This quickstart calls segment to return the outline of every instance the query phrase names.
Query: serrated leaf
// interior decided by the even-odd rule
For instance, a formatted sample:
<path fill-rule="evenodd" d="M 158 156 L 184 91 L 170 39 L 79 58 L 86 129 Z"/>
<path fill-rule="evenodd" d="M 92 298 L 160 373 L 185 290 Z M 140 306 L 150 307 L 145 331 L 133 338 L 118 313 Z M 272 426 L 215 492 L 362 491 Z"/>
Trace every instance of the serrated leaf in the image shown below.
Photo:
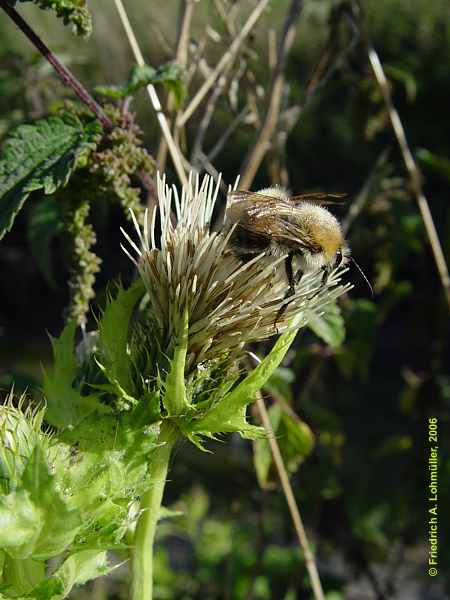
<path fill-rule="evenodd" d="M 74 554 L 67 559 L 54 575 L 61 577 L 64 584 L 65 596 L 69 593 L 73 586 L 82 584 L 101 575 L 105 575 L 113 569 L 108 563 L 106 552 L 103 551 L 99 552 L 95 550 L 85 550 Z"/>
<path fill-rule="evenodd" d="M 168 89 L 174 93 L 177 102 L 181 101 L 185 91 L 181 76 L 181 70 L 179 66 L 174 63 L 169 63 L 159 67 L 156 69 L 148 65 L 138 66 L 133 67 L 128 80 L 124 85 L 118 86 L 97 86 L 94 91 L 100 95 L 114 99 L 121 99 L 134 93 L 141 88 L 151 84 L 163 83 Z"/>
<path fill-rule="evenodd" d="M 308 317 L 308 325 L 314 333 L 329 345 L 334 348 L 339 347 L 345 339 L 345 323 L 338 305 L 334 302 L 329 304 L 325 308 L 325 312 L 321 315 L 311 313 Z"/>
<path fill-rule="evenodd" d="M 39 537 L 41 530 L 41 515 L 40 511 L 32 501 L 28 492 L 23 489 L 19 489 L 0 497 L 0 548 L 7 551 L 10 556 L 23 559 L 29 556 L 32 552 Z"/>
<path fill-rule="evenodd" d="M 87 4 L 86 0 L 18 0 L 24 2 L 33 1 L 37 6 L 44 10 L 50 10 L 54 11 L 57 17 L 63 20 L 64 25 L 71 25 L 74 32 L 78 35 L 85 37 L 89 36 L 92 31 L 92 21 L 91 16 L 87 8 Z"/>
<path fill-rule="evenodd" d="M 51 338 L 54 356 L 54 365 L 49 371 L 44 373 L 44 388 L 47 404 L 46 421 L 56 427 L 61 428 L 77 425 L 84 418 L 95 411 L 105 412 L 109 409 L 100 403 L 95 395 L 82 396 L 80 392 L 71 386 L 77 373 L 77 363 L 74 350 L 74 340 L 76 324 L 73 320 L 65 328 L 59 338 Z"/>
<path fill-rule="evenodd" d="M 115 386 L 119 385 L 127 395 L 133 396 L 136 390 L 133 382 L 131 358 L 128 349 L 129 324 L 134 307 L 145 291 L 141 280 L 139 279 L 126 291 L 119 285 L 117 296 L 114 298 L 110 297 L 98 325 L 99 329 L 99 351 L 101 358 L 101 365 L 108 380 Z"/>
<path fill-rule="evenodd" d="M 10 230 L 17 214 L 32 191 L 41 190 L 46 194 L 52 194 L 60 187 L 66 185 L 80 157 L 86 152 L 95 147 L 97 137 L 101 129 L 96 121 L 84 127 L 78 118 L 68 113 L 61 117 L 51 117 L 37 121 L 31 125 L 22 125 L 10 134 L 3 146 L 2 159 L 0 163 L 0 239 Z"/>
<path fill-rule="evenodd" d="M 245 407 L 255 400 L 256 392 L 262 388 L 276 369 L 280 364 L 297 334 L 297 329 L 283 334 L 279 337 L 271 351 L 255 369 L 249 373 L 246 378 L 227 394 L 201 419 L 192 422 L 192 430 L 206 434 L 233 431 L 245 431 L 240 428 L 245 426 L 247 435 L 258 435 L 257 429 L 245 423 Z"/>
<path fill-rule="evenodd" d="M 82 522 L 79 512 L 69 508 L 57 489 L 55 477 L 51 473 L 43 450 L 37 445 L 22 476 L 22 487 L 29 495 L 30 499 L 41 514 L 39 536 L 32 551 L 32 558 L 45 560 L 64 551 L 73 540 L 81 526 Z"/>
<path fill-rule="evenodd" d="M 54 288 L 56 287 L 52 272 L 50 251 L 52 241 L 64 228 L 62 208 L 58 199 L 53 196 L 49 196 L 41 199 L 32 209 L 28 223 L 27 237 L 30 244 L 33 255 L 48 283 Z"/>

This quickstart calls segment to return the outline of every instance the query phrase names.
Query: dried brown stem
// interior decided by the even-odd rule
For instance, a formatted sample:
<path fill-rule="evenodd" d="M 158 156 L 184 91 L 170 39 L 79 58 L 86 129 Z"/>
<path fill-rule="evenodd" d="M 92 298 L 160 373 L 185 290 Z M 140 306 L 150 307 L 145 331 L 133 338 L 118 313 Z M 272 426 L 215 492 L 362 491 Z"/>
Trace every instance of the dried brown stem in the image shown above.
<path fill-rule="evenodd" d="M 352 224 L 362 211 L 366 204 L 369 198 L 380 171 L 385 166 L 389 153 L 389 149 L 384 149 L 379 156 L 373 168 L 369 174 L 361 189 L 352 202 L 346 215 L 341 224 L 344 235 L 346 236 Z"/>
<path fill-rule="evenodd" d="M 53 67 L 65 85 L 72 89 L 79 99 L 90 108 L 102 124 L 105 129 L 112 129 L 113 125 L 111 121 L 97 102 L 91 96 L 80 82 L 76 78 L 59 60 L 12 6 L 8 2 L 8 0 L 0 0 L 0 6 L 14 22 L 17 26 L 44 57 Z"/>
<path fill-rule="evenodd" d="M 171 156 L 173 162 L 177 173 L 180 180 L 183 185 L 187 185 L 188 181 L 186 175 L 183 165 L 183 158 L 180 150 L 174 140 L 168 123 L 162 108 L 159 98 L 153 85 L 149 84 L 147 90 L 151 103 L 155 112 L 162 132 L 167 142 Z M 115 4 L 117 10 L 136 61 L 139 66 L 144 66 L 145 62 L 142 53 L 124 7 L 122 0 L 114 0 Z"/>
<path fill-rule="evenodd" d="M 219 62 L 207 78 L 182 114 L 177 118 L 177 126 L 182 127 L 192 115 L 207 94 L 229 62 L 234 58 L 243 42 L 246 38 L 260 17 L 270 0 L 260 0 L 250 15 L 239 33 L 234 39 L 229 48 L 224 54 Z"/>
<path fill-rule="evenodd" d="M 176 45 L 176 51 L 175 58 L 177 63 L 184 69 L 187 64 L 189 34 L 194 8 L 194 4 L 195 0 L 182 0 L 182 5 Z M 168 144 L 164 135 L 162 135 L 157 154 L 157 161 L 158 169 L 162 172 L 164 171 L 167 157 Z M 170 115 L 174 107 L 174 99 L 173 95 L 169 93 L 167 101 L 167 111 Z M 169 127 L 172 128 L 173 123 L 173 119 L 168 119 Z"/>
<path fill-rule="evenodd" d="M 294 495 L 278 444 L 263 400 L 259 393 L 256 402 L 256 407 L 263 425 L 267 432 L 269 444 L 277 471 L 291 516 L 292 520 L 304 557 L 306 566 L 310 579 L 315 600 L 324 600 L 324 595 L 317 567 L 313 553 L 311 551 L 306 533 Z"/>
<path fill-rule="evenodd" d="M 248 154 L 244 162 L 241 172 L 240 186 L 244 189 L 249 189 L 260 165 L 271 144 L 271 139 L 275 130 L 278 120 L 283 93 L 284 81 L 284 69 L 287 57 L 295 39 L 295 35 L 297 20 L 303 5 L 303 0 L 292 0 L 284 23 L 277 54 L 277 61 L 272 76 L 268 96 L 268 109 L 261 129 L 254 145 Z"/>
<path fill-rule="evenodd" d="M 421 174 L 410 149 L 399 114 L 393 103 L 390 88 L 378 55 L 367 38 L 367 49 L 369 61 L 378 85 L 382 93 L 384 101 L 394 133 L 398 143 L 410 180 L 410 184 L 416 198 L 428 238 L 430 243 L 449 309 L 450 309 L 450 278 L 444 254 L 431 213 L 428 202 L 422 190 L 422 179 Z"/>

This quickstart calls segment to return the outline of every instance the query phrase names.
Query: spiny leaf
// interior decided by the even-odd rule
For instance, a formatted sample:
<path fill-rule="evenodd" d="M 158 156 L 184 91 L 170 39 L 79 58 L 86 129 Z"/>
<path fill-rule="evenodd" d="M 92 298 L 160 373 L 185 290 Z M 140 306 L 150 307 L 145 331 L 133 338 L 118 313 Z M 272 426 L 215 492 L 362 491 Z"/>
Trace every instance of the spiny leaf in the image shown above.
<path fill-rule="evenodd" d="M 141 88 L 150 84 L 163 83 L 168 89 L 174 93 L 177 102 L 180 102 L 184 94 L 184 86 L 182 82 L 180 67 L 174 63 L 169 63 L 159 67 L 156 69 L 148 65 L 137 66 L 132 69 L 129 79 L 124 85 L 118 86 L 98 86 L 94 89 L 96 93 L 113 99 L 120 99 L 132 94 Z"/>
<path fill-rule="evenodd" d="M 96 121 L 85 126 L 74 116 L 67 113 L 61 117 L 51 117 L 37 121 L 31 125 L 22 125 L 10 134 L 3 147 L 2 160 L 0 160 L 0 240 L 11 228 L 15 217 L 29 195 L 33 191 L 42 189 L 45 194 L 52 194 L 60 187 L 66 185 L 80 158 L 95 147 L 101 128 Z"/>
<path fill-rule="evenodd" d="M 99 322 L 99 345 L 102 369 L 110 382 L 114 385 L 118 384 L 127 394 L 133 396 L 136 392 L 131 373 L 131 361 L 128 346 L 129 324 L 133 310 L 137 302 L 142 296 L 144 292 L 143 282 L 139 279 L 126 291 L 119 285 L 117 296 L 113 299 L 110 295 L 108 303 Z"/>
<path fill-rule="evenodd" d="M 243 410 L 249 403 L 254 401 L 256 392 L 261 389 L 281 362 L 297 334 L 297 329 L 283 334 L 278 339 L 271 351 L 255 369 L 240 383 L 209 411 L 203 418 L 193 422 L 193 430 L 206 434 L 230 431 L 241 431 L 240 427 L 246 426 L 242 431 L 248 435 L 255 435 L 257 432 L 242 420 Z"/>
<path fill-rule="evenodd" d="M 95 395 L 84 396 L 72 386 L 78 367 L 74 351 L 74 340 L 76 325 L 73 320 L 67 324 L 59 339 L 52 339 L 52 343 L 54 355 L 54 366 L 49 372 L 44 374 L 44 390 L 47 402 L 46 421 L 59 428 L 74 426 L 89 414 L 95 411 L 106 412 L 108 408 L 99 403 Z"/>
<path fill-rule="evenodd" d="M 55 12 L 57 17 L 62 19 L 65 25 L 71 25 L 75 34 L 85 37 L 90 35 L 92 31 L 92 21 L 91 16 L 87 8 L 87 4 L 86 0 L 30 0 L 32 1 L 43 10 L 51 10 Z M 22 2 L 28 2 L 29 0 L 18 0 Z M 13 0 L 12 4 L 16 3 Z"/>

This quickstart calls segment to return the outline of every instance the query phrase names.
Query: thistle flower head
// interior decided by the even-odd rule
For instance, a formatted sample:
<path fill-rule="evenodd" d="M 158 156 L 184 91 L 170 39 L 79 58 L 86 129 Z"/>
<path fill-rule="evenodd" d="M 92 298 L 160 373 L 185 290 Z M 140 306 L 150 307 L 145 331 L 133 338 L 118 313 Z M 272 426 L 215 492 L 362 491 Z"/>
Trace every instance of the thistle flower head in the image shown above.
<path fill-rule="evenodd" d="M 164 177 L 157 180 L 158 204 L 150 215 L 146 214 L 143 228 L 134 220 L 139 243 L 137 244 L 123 231 L 135 258 L 124 248 L 137 267 L 147 290 L 160 344 L 163 349 L 170 348 L 181 334 L 186 317 L 188 321 L 187 367 L 191 367 L 223 355 L 238 356 L 246 343 L 263 340 L 290 328 L 304 326 L 311 315 L 322 311 L 324 306 L 349 288 L 339 284 L 344 269 L 337 268 L 323 281 L 323 272 L 305 274 L 296 288 L 295 294 L 288 297 L 289 285 L 285 275 L 284 256 L 275 257 L 262 253 L 246 263 L 237 257 L 228 244 L 233 230 L 211 231 L 211 219 L 220 187 L 208 175 L 201 180 L 191 174 L 188 186 L 184 187 L 180 196 L 175 186 L 169 187 Z"/>

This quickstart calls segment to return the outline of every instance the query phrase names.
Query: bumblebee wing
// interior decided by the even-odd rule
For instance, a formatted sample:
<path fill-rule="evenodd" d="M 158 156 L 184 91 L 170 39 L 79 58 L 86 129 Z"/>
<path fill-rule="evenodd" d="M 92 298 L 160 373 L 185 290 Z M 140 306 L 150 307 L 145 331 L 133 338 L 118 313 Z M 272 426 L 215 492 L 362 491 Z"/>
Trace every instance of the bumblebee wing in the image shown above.
<path fill-rule="evenodd" d="M 304 193 L 292 196 L 288 199 L 296 206 L 304 202 L 312 204 L 321 205 L 340 204 L 345 201 L 347 194 L 339 193 L 312 192 L 310 193 Z"/>
<path fill-rule="evenodd" d="M 293 214 L 292 205 L 288 206 L 288 210 L 282 211 L 283 207 L 277 206 L 277 214 L 275 214 L 265 206 L 259 209 L 254 208 L 251 213 L 246 213 L 245 218 L 238 221 L 237 228 L 239 231 L 239 235 L 243 235 L 255 242 L 259 241 L 259 246 L 262 247 L 264 240 L 266 246 L 270 244 L 280 245 L 288 251 L 299 253 L 307 250 L 313 253 L 321 251 L 320 245 L 315 242 L 308 231 L 303 228 L 299 223 L 291 220 Z"/>
<path fill-rule="evenodd" d="M 230 222 L 237 222 L 242 219 L 246 219 L 247 215 L 257 214 L 272 213 L 281 209 L 289 210 L 292 206 L 292 204 L 277 198 L 256 192 L 241 190 L 237 190 L 228 193 L 227 197 L 226 220 Z"/>

